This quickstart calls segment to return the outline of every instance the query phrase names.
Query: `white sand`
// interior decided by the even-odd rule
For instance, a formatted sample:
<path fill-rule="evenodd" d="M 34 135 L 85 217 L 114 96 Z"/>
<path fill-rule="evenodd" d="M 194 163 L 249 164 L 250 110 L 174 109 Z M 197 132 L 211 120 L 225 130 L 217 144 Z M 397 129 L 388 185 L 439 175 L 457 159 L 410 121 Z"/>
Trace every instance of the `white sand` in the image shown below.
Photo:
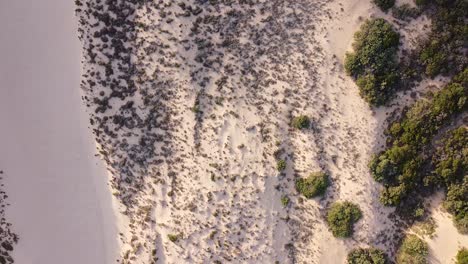
<path fill-rule="evenodd" d="M 53 0 L 17 0 L 0 2 L 0 44 L 0 122 L 0 168 L 5 171 L 5 183 L 11 205 L 7 211 L 7 216 L 13 224 L 13 230 L 19 234 L 20 240 L 13 253 L 16 264 L 101 264 L 114 262 L 117 247 L 116 220 L 112 209 L 111 196 L 106 185 L 106 172 L 100 160 L 94 156 L 95 146 L 87 125 L 88 119 L 80 100 L 80 45 L 76 35 L 76 26 L 73 1 Z"/>

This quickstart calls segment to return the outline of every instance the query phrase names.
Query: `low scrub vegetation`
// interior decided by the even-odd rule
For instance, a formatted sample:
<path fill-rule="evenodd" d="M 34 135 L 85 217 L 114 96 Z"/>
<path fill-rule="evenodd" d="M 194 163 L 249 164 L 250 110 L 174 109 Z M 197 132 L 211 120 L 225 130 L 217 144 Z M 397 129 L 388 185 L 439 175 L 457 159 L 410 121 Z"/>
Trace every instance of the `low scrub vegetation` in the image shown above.
<path fill-rule="evenodd" d="M 358 32 L 355 33 L 353 47 L 355 53 L 347 53 L 345 57 L 345 67 L 347 74 L 354 78 L 360 90 L 361 95 L 369 104 L 377 106 L 386 104 L 393 96 L 398 86 L 399 78 L 397 57 L 400 35 L 393 29 L 392 25 L 383 19 L 379 18 L 365 21 Z"/>
<path fill-rule="evenodd" d="M 456 264 L 468 264 L 468 250 L 467 248 L 463 248 L 459 250 L 456 256 Z"/>
<path fill-rule="evenodd" d="M 332 232 L 335 237 L 348 237 L 352 236 L 353 232 L 354 224 L 362 217 L 362 213 L 359 206 L 347 201 L 343 202 L 337 202 L 333 204 L 330 208 L 327 213 L 327 222 Z"/>
<path fill-rule="evenodd" d="M 407 235 L 399 249 L 396 260 L 398 264 L 427 264 L 428 262 L 427 257 L 429 252 L 427 243 L 422 240 L 415 235 Z"/>
<path fill-rule="evenodd" d="M 399 205 L 409 192 L 417 190 L 421 187 L 428 186 L 438 186 L 441 180 L 450 183 L 460 179 L 466 169 L 466 157 L 462 160 L 455 158 L 462 154 L 466 141 L 466 137 L 459 137 L 459 133 L 451 134 L 445 143 L 446 151 L 433 161 L 436 167 L 434 172 L 427 173 L 423 168 L 431 167 L 431 161 L 426 157 L 432 154 L 422 152 L 430 146 L 433 139 L 440 129 L 448 124 L 454 116 L 467 109 L 468 90 L 461 83 L 452 82 L 436 93 L 431 101 L 420 100 L 404 114 L 400 120 L 393 122 L 387 131 L 389 138 L 390 147 L 373 158 L 370 163 L 370 168 L 375 180 L 384 184 L 386 188 L 381 194 L 381 202 L 386 205 Z M 449 139 L 455 135 L 456 139 Z M 462 142 L 455 143 L 457 140 Z M 462 128 L 466 132 L 466 128 Z"/>
<path fill-rule="evenodd" d="M 424 73 L 429 77 L 433 77 L 439 74 L 450 75 L 454 75 L 460 72 L 467 67 L 466 52 L 466 21 L 468 18 L 468 1 L 464 0 L 453 0 L 449 1 L 433 0 L 417 0 L 416 2 L 421 9 L 425 11 L 432 20 L 431 31 L 426 39 L 422 44 L 418 50 L 419 63 L 422 65 Z"/>
<path fill-rule="evenodd" d="M 459 232 L 464 234 L 468 234 L 468 176 L 465 176 L 463 183 L 459 184 L 453 184 L 449 186 L 446 198 L 444 202 L 444 206 L 447 210 L 449 212 L 454 215 L 454 222 Z"/>
<path fill-rule="evenodd" d="M 301 178 L 297 179 L 295 185 L 298 192 L 307 198 L 311 198 L 324 195 L 326 190 L 329 185 L 329 178 L 327 174 L 322 172 L 311 173 L 307 178 Z"/>
<path fill-rule="evenodd" d="M 372 248 L 360 248 L 354 249 L 348 254 L 347 261 L 348 264 L 385 264 L 389 263 L 388 260 L 387 256 L 382 250 L 375 248 L 370 247 Z"/>

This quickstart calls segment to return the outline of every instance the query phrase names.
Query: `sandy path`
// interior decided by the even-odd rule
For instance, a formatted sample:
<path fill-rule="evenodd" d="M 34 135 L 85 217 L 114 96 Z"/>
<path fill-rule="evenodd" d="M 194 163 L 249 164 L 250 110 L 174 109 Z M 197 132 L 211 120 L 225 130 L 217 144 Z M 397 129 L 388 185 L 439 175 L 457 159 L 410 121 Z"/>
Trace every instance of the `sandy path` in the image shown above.
<path fill-rule="evenodd" d="M 73 1 L 51 0 L 42 0 L 0 1 L 0 41 L 2 45 L 0 67 L 0 119 L 2 123 L 0 134 L 0 167 L 4 170 L 7 189 L 12 206 L 8 208 L 7 215 L 20 237 L 20 241 L 13 254 L 17 264 L 96 264 L 113 263 L 117 247 L 116 223 L 106 182 L 106 171 L 100 160 L 94 156 L 95 144 L 87 127 L 88 119 L 80 100 L 80 48 L 76 33 L 76 23 L 73 13 Z"/>

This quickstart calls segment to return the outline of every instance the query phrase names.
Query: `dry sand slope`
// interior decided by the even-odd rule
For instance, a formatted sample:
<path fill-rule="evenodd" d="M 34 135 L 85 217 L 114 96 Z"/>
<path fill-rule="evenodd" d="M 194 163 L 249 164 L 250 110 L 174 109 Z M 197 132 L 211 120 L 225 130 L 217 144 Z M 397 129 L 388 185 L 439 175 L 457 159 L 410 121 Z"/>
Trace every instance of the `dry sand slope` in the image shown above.
<path fill-rule="evenodd" d="M 378 201 L 378 187 L 369 175 L 367 164 L 378 143 L 376 136 L 382 131 L 383 114 L 375 115 L 360 97 L 352 81 L 343 74 L 342 59 L 361 20 L 372 12 L 370 1 L 272 0 L 110 1 L 87 0 L 78 4 L 77 14 L 80 19 L 80 35 L 83 45 L 84 72 L 82 86 L 85 91 L 87 105 L 93 112 L 91 119 L 97 141 L 113 175 L 112 185 L 129 221 L 121 235 L 123 263 L 275 263 L 343 263 L 348 248 L 357 245 L 375 244 L 393 253 L 391 242 L 394 227 L 387 218 L 392 210 L 383 208 Z M 354 239 L 340 240 L 333 238 L 324 223 L 324 210 L 331 201 L 346 199 L 358 203 L 364 212 L 364 218 L 359 222 Z M 294 180 L 320 169 L 329 172 L 333 180 L 332 186 L 323 200 L 303 200 L 294 189 Z M 305 113 L 313 119 L 312 129 L 305 131 L 291 130 L 289 124 L 292 116 Z M 281 174 L 276 169 L 275 153 L 287 160 L 287 169 Z M 284 209 L 280 200 L 283 195 L 289 196 L 291 203 Z M 177 242 L 170 241 L 167 235 L 176 235 Z"/>

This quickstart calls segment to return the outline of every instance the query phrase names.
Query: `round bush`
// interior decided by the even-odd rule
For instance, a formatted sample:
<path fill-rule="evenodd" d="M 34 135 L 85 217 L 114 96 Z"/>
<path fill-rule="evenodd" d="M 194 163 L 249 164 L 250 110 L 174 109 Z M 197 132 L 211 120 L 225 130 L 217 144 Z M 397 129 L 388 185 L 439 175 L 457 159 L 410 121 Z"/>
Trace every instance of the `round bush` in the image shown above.
<path fill-rule="evenodd" d="M 307 178 L 303 178 L 297 179 L 295 185 L 298 192 L 303 195 L 307 198 L 312 198 L 318 196 L 324 195 L 326 190 L 329 185 L 329 180 L 328 175 L 322 172 L 316 172 L 310 174 Z"/>
<path fill-rule="evenodd" d="M 335 237 L 348 237 L 352 236 L 354 224 L 362 217 L 362 213 L 359 206 L 347 201 L 343 202 L 337 202 L 332 205 L 327 213 L 327 222 L 332 232 Z"/>
<path fill-rule="evenodd" d="M 428 246 L 426 242 L 425 242 L 415 235 L 408 235 L 403 241 L 398 252 L 397 257 L 397 264 L 428 264 L 427 258 L 428 254 Z"/>
<path fill-rule="evenodd" d="M 386 254 L 381 250 L 376 248 L 359 248 L 353 250 L 348 254 L 347 261 L 348 264 L 387 264 L 388 262 Z"/>

